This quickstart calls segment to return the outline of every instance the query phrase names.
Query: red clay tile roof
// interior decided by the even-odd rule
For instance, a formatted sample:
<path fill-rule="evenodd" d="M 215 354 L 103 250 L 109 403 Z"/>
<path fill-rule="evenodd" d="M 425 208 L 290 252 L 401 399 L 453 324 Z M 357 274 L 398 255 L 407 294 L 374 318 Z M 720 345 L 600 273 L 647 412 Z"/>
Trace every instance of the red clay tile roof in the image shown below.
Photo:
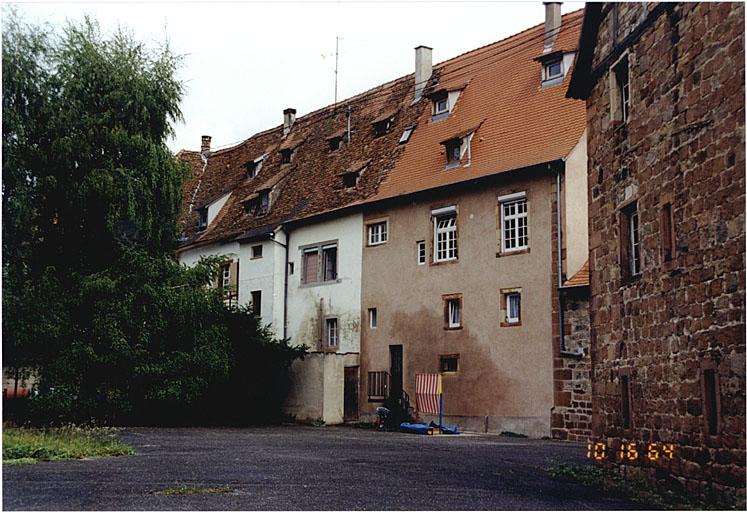
<path fill-rule="evenodd" d="M 578 272 L 563 284 L 563 288 L 579 287 L 584 286 L 590 286 L 589 267 L 589 261 L 587 260 Z"/>
<path fill-rule="evenodd" d="M 531 59 L 543 50 L 543 25 L 538 25 L 514 36 L 464 54 L 437 65 L 424 98 L 413 104 L 414 78 L 413 73 L 341 102 L 298 118 L 285 140 L 282 125 L 254 135 L 238 145 L 209 153 L 206 166 L 199 152 L 181 151 L 177 155 L 193 172 L 184 187 L 184 206 L 181 221 L 181 248 L 255 234 L 267 232 L 267 227 L 375 200 L 410 193 L 566 157 L 578 141 L 585 127 L 585 103 L 564 98 L 568 80 L 551 88 L 540 89 L 541 65 Z M 456 134 L 473 131 L 479 127 L 471 143 L 472 166 L 444 171 L 445 159 L 440 142 Z M 463 89 L 449 118 L 432 122 L 429 91 L 444 89 Z M 574 50 L 579 36 L 582 11 L 564 15 L 554 49 Z M 268 213 L 258 217 L 245 212 L 241 201 L 271 183 L 275 197 Z M 233 192 L 207 230 L 198 233 L 196 205 L 206 205 L 228 192 Z M 340 174 L 367 160 L 368 164 L 355 187 L 341 187 Z M 346 132 L 350 107 L 351 140 L 332 151 L 327 138 Z M 255 178 L 248 177 L 245 164 L 267 153 Z M 392 118 L 387 134 L 375 138 L 372 123 Z M 292 164 L 281 164 L 280 148 L 295 148 Z M 416 127 L 406 145 L 398 142 L 406 127 Z"/>
<path fill-rule="evenodd" d="M 445 62 L 434 69 L 436 76 L 445 76 L 450 83 L 469 75 L 472 79 L 460 94 L 456 104 L 447 119 L 432 121 L 430 109 L 425 109 L 403 155 L 371 201 L 402 195 L 556 160 L 567 156 L 578 142 L 585 127 L 585 103 L 565 100 L 568 75 L 562 84 L 545 88 L 540 87 L 541 65 L 533 60 L 543 47 L 543 26 L 537 26 L 510 38 Z M 446 160 L 439 146 L 441 142 L 480 123 L 485 120 L 471 143 L 471 165 L 464 169 L 444 171 Z M 582 11 L 563 15 L 562 24 L 566 28 L 559 33 L 553 49 L 573 49 L 578 40 Z M 436 84 L 433 89 L 442 89 L 441 84 Z"/>

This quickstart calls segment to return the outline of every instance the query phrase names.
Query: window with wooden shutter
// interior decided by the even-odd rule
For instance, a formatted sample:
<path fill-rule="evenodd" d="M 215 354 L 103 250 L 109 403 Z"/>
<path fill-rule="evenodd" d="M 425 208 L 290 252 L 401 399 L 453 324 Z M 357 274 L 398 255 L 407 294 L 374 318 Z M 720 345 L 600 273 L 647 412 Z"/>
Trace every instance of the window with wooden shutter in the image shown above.
<path fill-rule="evenodd" d="M 319 253 L 317 248 L 305 250 L 303 254 L 303 265 L 302 282 L 305 284 L 318 282 L 318 265 Z"/>

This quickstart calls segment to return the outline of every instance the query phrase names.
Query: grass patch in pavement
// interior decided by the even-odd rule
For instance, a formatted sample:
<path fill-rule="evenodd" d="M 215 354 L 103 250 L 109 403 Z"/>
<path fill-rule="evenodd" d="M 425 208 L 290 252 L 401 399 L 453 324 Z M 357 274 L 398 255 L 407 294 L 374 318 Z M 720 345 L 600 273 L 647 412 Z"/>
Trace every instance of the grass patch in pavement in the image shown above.
<path fill-rule="evenodd" d="M 161 490 L 154 493 L 155 495 L 170 496 L 188 495 L 209 494 L 219 494 L 232 492 L 232 489 L 228 485 L 217 487 L 209 487 L 193 485 L 177 485 L 177 486 Z"/>
<path fill-rule="evenodd" d="M 716 509 L 724 508 L 723 505 L 696 500 L 680 492 L 675 492 L 664 481 L 655 486 L 641 475 L 633 474 L 624 474 L 608 467 L 597 465 L 581 465 L 562 463 L 555 463 L 545 469 L 552 478 L 564 481 L 574 482 L 583 485 L 597 488 L 614 497 L 626 499 L 642 504 L 664 509 L 693 510 Z"/>
<path fill-rule="evenodd" d="M 80 459 L 86 457 L 96 457 L 129 455 L 134 453 L 133 449 L 119 442 L 116 429 L 103 427 L 82 427 L 70 426 L 40 429 L 11 427 L 4 429 L 2 442 L 3 448 L 3 464 L 31 464 L 41 461 Z"/>

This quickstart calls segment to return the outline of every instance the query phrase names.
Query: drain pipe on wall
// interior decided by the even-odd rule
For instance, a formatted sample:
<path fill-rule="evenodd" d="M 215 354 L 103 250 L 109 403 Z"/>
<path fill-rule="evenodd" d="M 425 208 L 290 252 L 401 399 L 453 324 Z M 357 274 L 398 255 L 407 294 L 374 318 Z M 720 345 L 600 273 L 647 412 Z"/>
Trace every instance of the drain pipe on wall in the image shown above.
<path fill-rule="evenodd" d="M 288 325 L 287 316 L 288 289 L 289 269 L 289 256 L 290 234 L 290 230 L 287 229 L 287 226 L 281 226 L 281 228 L 285 233 L 285 243 L 283 244 L 275 239 L 275 230 L 269 234 L 272 241 L 280 245 L 285 248 L 284 274 L 283 309 L 283 340 L 287 340 L 287 329 Z"/>
<path fill-rule="evenodd" d="M 563 282 L 562 273 L 562 233 L 561 229 L 562 225 L 561 208 L 561 171 L 559 167 L 555 169 L 556 181 L 556 232 L 557 270 L 558 280 L 557 284 L 559 321 L 559 329 L 560 351 L 561 355 L 566 352 L 564 337 L 564 316 L 562 294 L 562 286 Z M 552 171 L 552 165 L 548 162 L 548 169 Z"/>

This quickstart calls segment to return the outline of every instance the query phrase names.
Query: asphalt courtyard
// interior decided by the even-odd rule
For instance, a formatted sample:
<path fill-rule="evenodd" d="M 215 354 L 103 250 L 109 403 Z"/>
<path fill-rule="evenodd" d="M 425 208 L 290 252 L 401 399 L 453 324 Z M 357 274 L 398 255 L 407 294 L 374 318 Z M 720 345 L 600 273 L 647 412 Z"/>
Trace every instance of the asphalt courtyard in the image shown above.
<path fill-rule="evenodd" d="M 3 466 L 3 509 L 8 510 L 74 510 L 261 509 L 287 510 L 354 509 L 359 510 L 562 509 L 638 509 L 642 506 L 610 497 L 593 489 L 549 478 L 544 469 L 554 461 L 585 463 L 585 446 L 575 443 L 507 438 L 489 435 L 427 436 L 338 427 L 302 427 L 291 426 L 238 429 L 126 429 L 121 438 L 138 452 L 134 456 L 40 463 L 32 466 Z M 231 491 L 218 494 L 162 495 L 157 492 L 180 486 L 223 487 Z"/>

